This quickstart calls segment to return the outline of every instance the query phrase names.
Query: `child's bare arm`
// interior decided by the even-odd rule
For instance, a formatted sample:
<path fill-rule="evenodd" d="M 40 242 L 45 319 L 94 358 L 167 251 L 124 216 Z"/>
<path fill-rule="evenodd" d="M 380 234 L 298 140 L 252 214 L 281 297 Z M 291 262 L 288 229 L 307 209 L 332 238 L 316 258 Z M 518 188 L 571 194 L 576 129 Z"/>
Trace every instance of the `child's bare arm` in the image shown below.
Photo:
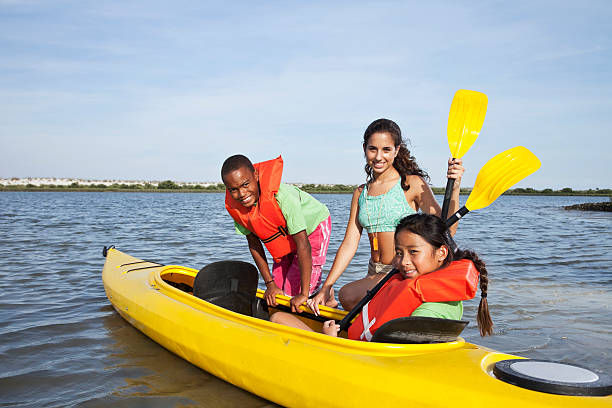
<path fill-rule="evenodd" d="M 246 236 L 247 238 L 249 249 L 257 267 L 263 278 L 266 283 L 266 291 L 264 296 L 268 305 L 275 306 L 277 305 L 276 298 L 276 294 L 283 294 L 282 290 L 275 284 L 271 275 L 262 243 L 256 235 L 251 233 Z"/>
<path fill-rule="evenodd" d="M 257 267 L 263 277 L 264 281 L 268 281 L 272 279 L 271 275 L 262 243 L 256 235 L 251 233 L 246 235 L 248 243 L 249 249 Z"/>
<path fill-rule="evenodd" d="M 308 305 L 316 315 L 319 315 L 319 304 L 325 304 L 331 298 L 333 298 L 332 289 L 333 286 L 349 264 L 357 251 L 362 232 L 362 228 L 357 219 L 358 213 L 358 200 L 361 193 L 361 187 L 358 187 L 353 194 L 349 218 L 344 238 L 335 256 L 332 266 L 322 287 L 318 294 L 308 301 Z"/>
<path fill-rule="evenodd" d="M 304 230 L 292 235 L 293 239 L 296 244 L 296 248 L 301 274 L 301 293 L 295 296 L 291 300 L 291 308 L 293 312 L 301 313 L 299 306 L 304 303 L 308 299 L 310 287 L 310 282 L 312 270 L 312 256 L 310 243 L 305 230 Z"/>

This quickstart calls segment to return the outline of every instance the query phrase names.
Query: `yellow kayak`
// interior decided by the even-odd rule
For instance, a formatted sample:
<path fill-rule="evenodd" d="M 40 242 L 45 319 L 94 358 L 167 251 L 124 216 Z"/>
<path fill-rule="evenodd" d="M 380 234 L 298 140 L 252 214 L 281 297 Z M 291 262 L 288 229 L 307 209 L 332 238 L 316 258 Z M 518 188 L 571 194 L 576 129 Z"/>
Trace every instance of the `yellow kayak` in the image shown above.
<path fill-rule="evenodd" d="M 105 251 L 106 259 L 102 275 L 105 291 L 114 308 L 127 321 L 162 346 L 202 369 L 245 390 L 281 405 L 291 407 L 353 407 L 357 406 L 468 407 L 612 407 L 612 396 L 569 396 L 531 390 L 502 381 L 494 373 L 495 363 L 504 360 L 526 362 L 520 357 L 501 353 L 465 342 L 460 336 L 454 341 L 431 344 L 403 344 L 362 342 L 300 330 L 272 323 L 263 318 L 233 312 L 196 297 L 191 291 L 198 273 L 195 269 L 179 266 L 166 266 L 138 259 L 112 248 Z M 345 311 L 321 307 L 322 314 L 327 319 L 341 320 Z M 314 329 L 320 329 L 321 322 L 305 318 Z M 288 305 L 288 298 L 279 298 L 279 304 Z"/>

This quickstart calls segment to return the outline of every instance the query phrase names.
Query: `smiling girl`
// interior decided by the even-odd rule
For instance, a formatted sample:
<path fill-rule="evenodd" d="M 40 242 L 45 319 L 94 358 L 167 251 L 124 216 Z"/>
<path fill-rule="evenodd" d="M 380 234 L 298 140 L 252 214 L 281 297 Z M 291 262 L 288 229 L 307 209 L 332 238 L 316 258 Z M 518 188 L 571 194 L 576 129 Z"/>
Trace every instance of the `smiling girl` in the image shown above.
<path fill-rule="evenodd" d="M 428 176 L 418 165 L 404 143 L 399 126 L 389 119 L 378 119 L 370 124 L 364 133 L 363 144 L 365 159 L 366 184 L 360 186 L 354 191 L 348 223 L 343 241 L 339 248 L 330 271 L 319 293 L 307 302 L 315 314 L 319 313 L 318 305 L 322 304 L 331 305 L 335 304 L 333 286 L 349 264 L 356 253 L 363 229 L 367 230 L 371 253 L 366 277 L 350 283 L 341 288 L 338 297 L 344 309 L 349 310 L 392 269 L 391 264 L 394 254 L 394 232 L 399 220 L 408 215 L 419 211 L 430 214 L 438 215 L 442 212 L 427 182 Z M 448 163 L 447 177 L 455 179 L 449 210 L 452 215 L 459 207 L 460 180 L 464 171 L 461 159 L 451 159 Z M 456 225 L 451 231 L 454 235 Z"/>

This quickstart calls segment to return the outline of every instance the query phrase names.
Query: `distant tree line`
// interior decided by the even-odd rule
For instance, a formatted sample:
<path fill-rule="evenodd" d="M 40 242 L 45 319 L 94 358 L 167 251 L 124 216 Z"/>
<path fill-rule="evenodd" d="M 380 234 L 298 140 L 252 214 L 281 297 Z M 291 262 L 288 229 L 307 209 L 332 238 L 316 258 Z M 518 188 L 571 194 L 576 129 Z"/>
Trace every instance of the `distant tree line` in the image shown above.
<path fill-rule="evenodd" d="M 333 184 L 328 185 L 310 184 L 301 184 L 300 187 L 303 190 L 310 193 L 352 193 L 357 186 L 355 185 Z"/>
<path fill-rule="evenodd" d="M 185 185 L 178 184 L 170 180 L 160 182 L 156 185 L 149 183 L 120 183 L 106 184 L 102 183 L 94 184 L 82 184 L 75 182 L 68 185 L 45 184 L 41 185 L 36 185 L 29 183 L 25 185 L 4 185 L 0 183 L 0 191 L 16 191 L 25 190 L 48 191 L 56 190 L 73 191 L 77 190 L 84 191 L 148 191 L 175 190 L 216 192 L 225 191 L 225 186 L 221 183 L 206 185 L 195 184 Z"/>
<path fill-rule="evenodd" d="M 612 195 L 612 189 L 603 189 L 595 188 L 597 189 L 579 190 L 574 190 L 571 188 L 567 187 L 559 190 L 554 190 L 549 188 L 538 190 L 531 188 L 519 188 L 508 190 L 507 194 L 524 195 L 594 195 L 607 196 Z"/>
<path fill-rule="evenodd" d="M 206 185 L 200 184 L 179 184 L 171 180 L 165 180 L 156 185 L 149 183 L 136 183 L 132 184 L 122 183 L 114 183 L 109 185 L 101 183 L 95 184 L 81 184 L 77 182 L 67 185 L 44 184 L 39 186 L 31 184 L 21 185 L 4 185 L 0 183 L 0 191 L 21 191 L 25 190 L 38 191 L 52 191 L 56 190 L 71 191 L 144 191 L 150 192 L 161 191 L 206 192 L 225 192 L 225 184 L 219 183 Z M 573 195 L 612 196 L 612 189 L 599 189 L 577 190 L 568 187 L 558 190 L 554 190 L 550 188 L 539 190 L 532 188 L 517 188 L 508 190 L 503 194 L 514 195 Z M 332 184 L 296 184 L 303 190 L 310 193 L 352 193 L 358 185 Z M 434 194 L 444 194 L 444 187 L 432 187 Z M 471 188 L 461 188 L 461 194 L 467 194 L 471 193 Z"/>

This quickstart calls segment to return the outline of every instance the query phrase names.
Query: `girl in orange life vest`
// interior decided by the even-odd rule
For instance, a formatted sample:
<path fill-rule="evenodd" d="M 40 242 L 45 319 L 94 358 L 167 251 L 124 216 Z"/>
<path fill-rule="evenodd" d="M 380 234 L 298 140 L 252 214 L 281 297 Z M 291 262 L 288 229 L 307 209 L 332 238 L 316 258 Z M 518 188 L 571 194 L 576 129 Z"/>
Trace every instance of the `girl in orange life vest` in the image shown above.
<path fill-rule="evenodd" d="M 331 229 L 331 220 L 328 208 L 308 194 L 293 186 L 281 183 L 283 162 L 281 157 L 253 165 L 249 159 L 242 155 L 234 155 L 225 160 L 221 170 L 222 179 L 226 187 L 225 207 L 234 220 L 236 230 L 239 234 L 246 235 L 250 251 L 266 285 L 265 299 L 269 305 L 276 305 L 276 294 L 286 294 L 292 296 L 291 303 L 292 310 L 299 313 L 299 306 L 304 303 L 310 294 L 317 290 L 321 280 L 322 267 L 325 262 Z M 271 275 L 263 248 L 262 241 L 274 259 L 272 274 Z"/>
<path fill-rule="evenodd" d="M 395 254 L 392 265 L 401 272 L 388 281 L 355 319 L 348 332 L 348 338 L 356 340 L 369 340 L 378 327 L 392 319 L 407 316 L 424 316 L 441 318 L 458 319 L 462 318 L 462 305 L 460 300 L 470 299 L 475 295 L 477 278 L 476 271 L 480 274 L 481 299 L 478 311 L 477 321 L 482 336 L 492 334 L 492 322 L 489 314 L 487 300 L 488 274 L 484 264 L 474 252 L 463 251 L 453 254 L 445 237 L 445 224 L 438 217 L 425 214 L 414 214 L 402 219 L 397 227 L 395 234 Z M 276 313 L 270 320 L 308 330 L 310 329 L 293 315 Z M 323 333 L 336 337 L 340 326 L 331 319 L 323 324 Z"/>
<path fill-rule="evenodd" d="M 353 194 L 349 219 L 343 241 L 339 248 L 330 271 L 319 293 L 307 302 L 309 307 L 318 315 L 318 304 L 334 304 L 333 285 L 348 266 L 357 250 L 363 229 L 367 230 L 370 243 L 371 255 L 366 277 L 349 283 L 342 287 L 339 293 L 339 300 L 345 310 L 350 310 L 365 296 L 366 292 L 377 284 L 391 269 L 394 250 L 393 240 L 395 228 L 401 218 L 417 211 L 438 215 L 442 212 L 427 182 L 428 176 L 418 165 L 404 143 L 399 126 L 389 119 L 378 119 L 369 125 L 363 136 L 363 148 L 366 161 L 365 169 L 367 177 L 366 184 L 357 188 Z M 455 179 L 449 210 L 450 215 L 459 209 L 460 180 L 464 171 L 461 159 L 449 160 L 447 177 Z M 455 226 L 451 228 L 452 235 L 456 229 Z"/>

